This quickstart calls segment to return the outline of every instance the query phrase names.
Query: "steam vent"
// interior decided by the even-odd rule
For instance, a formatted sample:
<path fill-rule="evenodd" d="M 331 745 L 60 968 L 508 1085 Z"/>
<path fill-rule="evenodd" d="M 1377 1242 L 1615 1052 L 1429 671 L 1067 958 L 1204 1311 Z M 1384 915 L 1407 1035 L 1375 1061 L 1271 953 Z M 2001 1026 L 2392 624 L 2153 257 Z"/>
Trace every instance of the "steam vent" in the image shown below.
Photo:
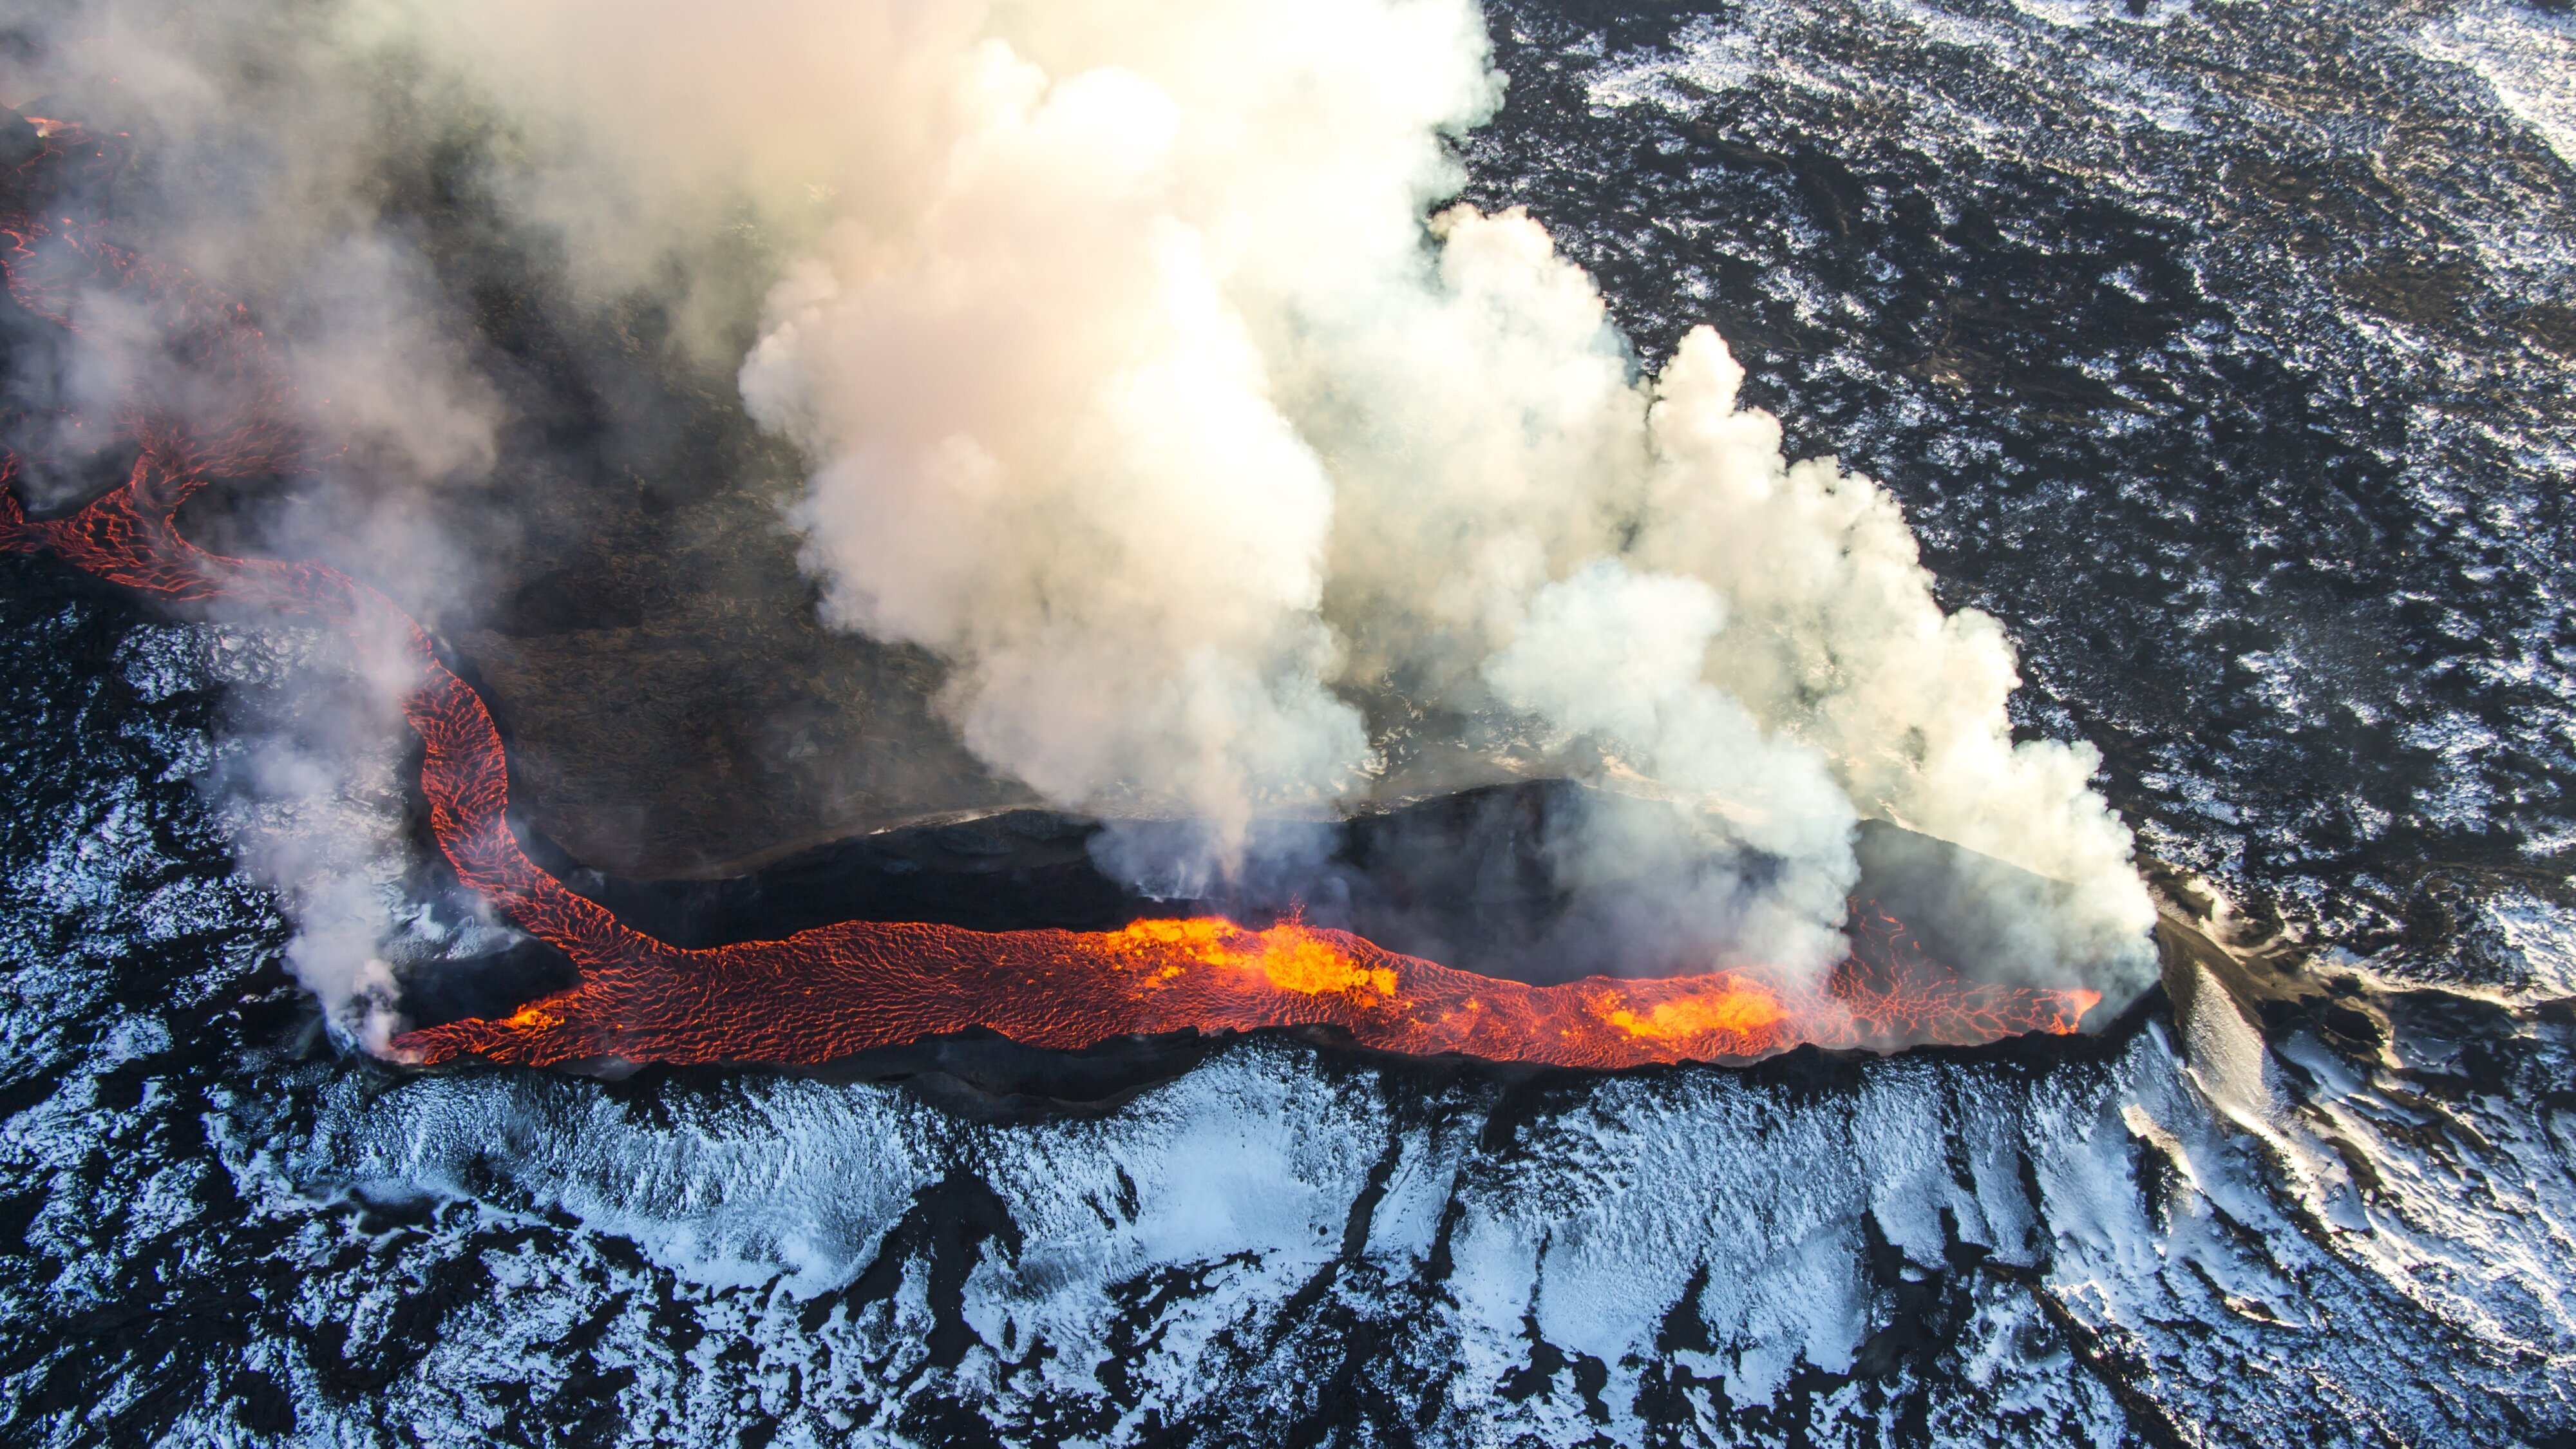
<path fill-rule="evenodd" d="M 0 12 L 0 971 L 0 1442 L 38 1446 L 1995 1446 L 2576 1445 L 2576 109 L 2576 15 L 2558 0 L 1830 0 L 1577 4 L 1570 0 L 808 0 L 638 7 L 597 0 L 121 0 Z"/>

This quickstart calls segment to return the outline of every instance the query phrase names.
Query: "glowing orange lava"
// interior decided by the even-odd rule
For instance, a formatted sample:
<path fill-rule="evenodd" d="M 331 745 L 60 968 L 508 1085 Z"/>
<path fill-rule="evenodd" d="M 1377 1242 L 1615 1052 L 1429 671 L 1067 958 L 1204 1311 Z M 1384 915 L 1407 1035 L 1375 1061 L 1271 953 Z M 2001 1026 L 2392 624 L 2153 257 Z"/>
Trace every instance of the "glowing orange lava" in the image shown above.
<path fill-rule="evenodd" d="M 75 126 L 45 122 L 41 153 L 19 167 L 0 205 L 0 267 L 19 306 L 68 329 L 81 291 L 105 286 L 145 308 L 197 386 L 185 418 L 139 395 L 108 422 L 141 453 L 125 483 L 64 519 L 29 519 L 12 488 L 0 487 L 0 547 L 46 550 L 90 574 L 163 599 L 232 604 L 341 626 L 365 649 L 397 652 L 412 674 L 404 715 L 426 745 L 420 780 L 436 842 L 463 882 L 576 965 L 579 984 L 501 1018 L 452 1021 L 394 1037 L 391 1053 L 421 1064 L 468 1056 L 539 1066 L 584 1061 L 810 1064 L 980 1026 L 1034 1047 L 1079 1048 L 1122 1035 L 1306 1025 L 1339 1028 L 1370 1049 L 1597 1067 L 1761 1056 L 1805 1041 L 1831 1046 L 1972 1043 L 2029 1031 L 2072 1032 L 2098 994 L 1968 984 L 1928 962 L 1883 915 L 1855 927 L 1862 957 L 1819 983 L 1746 971 L 1528 986 L 1390 953 L 1352 934 L 1289 922 L 1254 931 L 1220 919 L 1144 920 L 1105 934 L 1036 930 L 989 933 L 921 923 L 846 922 L 774 940 L 682 950 L 634 930 L 533 863 L 508 827 L 504 746 L 482 699 L 440 661 L 427 631 L 384 596 L 325 564 L 233 558 L 205 552 L 178 535 L 172 513 L 210 479 L 282 471 L 293 455 L 278 382 L 247 314 L 192 281 L 103 242 L 96 227 L 34 208 L 54 169 L 112 160 Z M 0 482 L 21 480 L 26 461 L 9 455 Z"/>

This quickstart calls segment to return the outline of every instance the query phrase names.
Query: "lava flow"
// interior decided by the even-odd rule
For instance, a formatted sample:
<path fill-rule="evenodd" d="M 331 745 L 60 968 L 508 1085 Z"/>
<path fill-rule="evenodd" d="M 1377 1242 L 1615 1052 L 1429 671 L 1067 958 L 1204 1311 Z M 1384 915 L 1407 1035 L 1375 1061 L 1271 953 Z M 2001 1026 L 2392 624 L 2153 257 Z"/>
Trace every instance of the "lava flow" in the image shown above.
<path fill-rule="evenodd" d="M 575 964 L 578 984 L 502 1018 L 453 1021 L 393 1037 L 390 1054 L 420 1064 L 467 1056 L 534 1065 L 601 1061 L 808 1064 L 977 1027 L 1041 1048 L 1080 1048 L 1128 1034 L 1322 1025 L 1372 1049 L 1597 1067 L 1760 1056 L 1806 1041 L 1835 1047 L 1978 1042 L 2029 1031 L 2071 1032 L 2099 994 L 1964 983 L 1912 948 L 1893 919 L 1865 915 L 1859 957 L 1820 982 L 1746 971 L 1531 986 L 1390 953 L 1352 934 L 1290 922 L 1256 930 L 1213 918 L 1138 921 L 1116 932 L 974 931 L 930 924 L 851 921 L 765 941 L 683 950 L 636 931 L 532 862 L 508 826 L 504 746 L 481 697 L 442 663 L 427 631 L 383 595 L 325 564 L 225 557 L 199 549 L 178 534 L 172 514 L 211 479 L 282 471 L 292 453 L 277 380 L 247 314 L 180 274 L 155 267 L 42 202 L 65 170 L 113 165 L 113 155 L 73 127 L 38 121 L 39 147 L 0 200 L 0 261 L 11 298 L 33 315 L 69 329 L 83 293 L 107 288 L 156 320 L 167 357 L 196 380 L 185 415 L 139 395 L 105 429 L 140 452 L 125 482 L 65 518 L 31 519 L 11 486 L 0 486 L 0 547 L 45 550 L 97 577 L 171 601 L 223 602 L 332 624 L 409 674 L 404 716 L 426 745 L 420 780 L 435 840 L 463 883 Z M 0 482 L 23 487 L 31 460 L 10 452 Z"/>

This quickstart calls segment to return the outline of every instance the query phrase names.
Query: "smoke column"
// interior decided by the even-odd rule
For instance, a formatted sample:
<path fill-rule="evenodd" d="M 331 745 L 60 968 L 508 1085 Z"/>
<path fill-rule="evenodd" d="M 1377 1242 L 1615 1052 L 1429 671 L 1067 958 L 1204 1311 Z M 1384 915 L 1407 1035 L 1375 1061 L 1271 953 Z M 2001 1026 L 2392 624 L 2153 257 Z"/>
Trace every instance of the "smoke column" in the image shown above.
<path fill-rule="evenodd" d="M 2026 1030 L 2073 1031 L 2100 994 L 1968 984 L 1921 957 L 1901 923 L 1878 912 L 1856 935 L 1878 949 L 1824 985 L 1732 971 L 1532 987 L 1385 951 L 1358 937 L 1290 922 L 1254 932 L 1222 918 L 1135 921 L 1119 932 L 973 931 L 923 923 L 850 920 L 780 938 L 691 950 L 654 939 L 568 887 L 525 853 L 509 823 L 509 765 L 500 732 L 479 693 L 441 661 L 430 635 L 388 598 L 325 563 L 234 558 L 201 549 L 178 530 L 177 514 L 214 479 L 285 463 L 289 441 L 262 338 L 243 310 L 103 238 L 103 224 L 64 215 L 58 180 L 115 165 L 116 149 L 56 120 L 1 126 L 0 238 L 7 295 L 32 321 L 77 333 L 91 294 L 121 297 L 205 377 L 231 379 L 232 409 L 192 415 L 159 406 L 150 390 L 120 398 L 111 415 L 68 420 L 129 439 L 136 459 L 125 481 L 55 518 L 29 516 L 17 488 L 30 469 L 18 448 L 0 454 L 0 551 L 40 550 L 94 576 L 181 606 L 229 606 L 324 623 L 350 647 L 359 670 L 394 695 L 422 750 L 418 779 L 432 837 L 464 888 L 558 950 L 578 971 L 575 983 L 499 1018 L 462 1018 L 394 1036 L 383 1012 L 360 1020 L 374 1050 L 426 1065 L 466 1054 L 533 1065 L 738 1061 L 811 1064 L 980 1026 L 1032 1045 L 1075 1049 L 1129 1033 L 1331 1026 L 1377 1048 L 1595 1066 L 1764 1055 L 1803 1040 L 1840 1045 L 1982 1040 Z M 304 931 L 288 960 L 305 977 L 334 934 L 368 939 L 365 906 L 289 888 Z M 288 784 L 281 798 L 329 796 L 329 784 Z M 392 985 L 383 979 L 347 988 L 356 1003 Z M 300 861 L 282 871 L 290 882 L 314 870 Z"/>
<path fill-rule="evenodd" d="M 610 296 L 726 227 L 753 226 L 777 263 L 757 319 L 726 315 L 718 284 L 678 308 L 691 344 L 737 373 L 749 409 L 811 464 L 792 517 L 833 625 L 935 650 L 953 665 L 943 708 L 974 752 L 1060 805 L 1142 823 L 1107 835 L 1102 861 L 1168 894 L 1234 886 L 1294 896 L 1311 837 L 1264 826 L 1487 781 L 1559 774 L 1601 784 L 1615 802 L 1549 844 L 1566 891 L 1650 881 L 1655 910 L 1620 914 L 1642 963 L 1816 970 L 1840 955 L 1857 820 L 1875 816 L 1964 847 L 1955 908 L 1995 979 L 2143 983 L 2152 910 L 2121 825 L 2089 787 L 2090 747 L 2010 739 L 2014 652 L 1991 618 L 1940 610 L 1893 499 L 1827 460 L 1790 463 L 1773 419 L 1736 405 L 1743 370 L 1705 327 L 1646 377 L 1589 282 L 1531 217 L 1449 205 L 1462 179 L 1445 139 L 1490 117 L 1503 98 L 1479 11 L 1466 0 L 1072 0 L 1040 7 L 953 0 L 794 0 L 743 8 L 562 0 L 357 0 L 337 7 L 218 6 L 197 19 L 259 65 L 193 53 L 150 7 L 103 6 L 82 23 L 174 123 L 241 110 L 238 75 L 270 76 L 273 204 L 191 236 L 190 258 L 221 276 L 335 262 L 344 286 L 306 290 L 315 319 L 280 338 L 322 378 L 359 378 L 349 409 L 414 478 L 486 467 L 493 396 L 419 329 L 368 323 L 414 316 L 400 239 L 341 224 L 357 165 L 329 143 L 364 96 L 450 97 L 508 118 L 522 165 L 489 181 L 527 223 L 559 234 L 576 284 Z M 430 617 L 472 564 L 405 588 L 409 543 L 396 487 L 360 508 L 358 567 Z"/>
<path fill-rule="evenodd" d="M 1774 420 L 1736 404 L 1742 370 L 1713 331 L 1693 331 L 1658 376 L 1641 377 L 1594 288 L 1529 216 L 1442 205 L 1462 179 L 1442 139 L 1490 116 L 1502 98 L 1478 10 L 1459 0 L 771 6 L 751 18 L 563 0 L 537 8 L 464 5 L 418 21 L 463 67 L 589 145 L 622 216 L 687 227 L 727 185 L 752 187 L 796 251 L 740 375 L 748 405 L 813 463 L 796 520 L 835 624 L 936 649 L 957 665 L 945 706 L 973 750 L 1066 807 L 1191 823 L 1104 858 L 1176 888 L 1261 872 L 1253 822 L 1511 774 L 1572 773 L 1648 800 L 1564 847 L 1556 866 L 1569 886 L 1694 862 L 1668 911 L 1637 928 L 1710 957 L 1816 967 L 1836 957 L 1856 819 L 1875 815 L 2050 878 L 2044 891 L 1991 872 L 1987 964 L 2003 976 L 2136 978 L 2152 913 L 2122 827 L 2088 786 L 2090 748 L 2009 738 L 2014 652 L 1991 618 L 1940 611 L 1893 499 L 1830 461 L 1787 462 Z"/>

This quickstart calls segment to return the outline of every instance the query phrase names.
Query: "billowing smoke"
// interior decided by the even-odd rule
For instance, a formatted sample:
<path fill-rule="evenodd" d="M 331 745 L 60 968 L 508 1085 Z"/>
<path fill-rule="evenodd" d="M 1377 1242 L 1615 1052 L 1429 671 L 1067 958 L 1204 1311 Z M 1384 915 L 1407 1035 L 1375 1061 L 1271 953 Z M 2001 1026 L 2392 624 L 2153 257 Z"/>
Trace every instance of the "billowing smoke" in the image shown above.
<path fill-rule="evenodd" d="M 1104 835 L 1101 858 L 1155 889 L 1298 891 L 1313 835 L 1264 827 L 1498 779 L 1572 776 L 1614 798 L 1549 846 L 1558 886 L 1576 895 L 1657 880 L 1656 910 L 1604 912 L 1654 960 L 1817 966 L 1834 959 L 1864 817 L 1957 844 L 1948 910 L 2002 978 L 2138 980 L 2152 913 L 2123 828 L 2089 787 L 2090 747 L 2010 738 L 2014 651 L 1991 618 L 1940 610 L 1894 500 L 1830 460 L 1786 461 L 1775 421 L 1737 404 L 1742 368 L 1704 327 L 1655 376 L 1642 375 L 1591 283 L 1530 216 L 1448 204 L 1463 179 L 1446 143 L 1500 104 L 1481 16 L 1468 0 L 1067 0 L 1039 7 L 954 0 L 793 0 L 747 8 L 552 0 L 380 0 L 306 25 L 296 54 L 406 56 L 410 76 L 465 76 L 524 142 L 512 204 L 563 237 L 574 277 L 611 292 L 726 226 L 756 225 L 779 257 L 738 382 L 755 418 L 803 450 L 811 476 L 791 515 L 832 624 L 936 651 L 953 665 L 942 705 L 977 755 L 1061 805 L 1143 823 Z M 478 393 L 457 384 L 437 418 L 406 417 L 402 391 L 368 393 L 403 449 L 472 469 Z M 726 356 L 735 293 L 711 283 L 683 299 L 692 345 Z M 374 333 L 316 327 L 313 356 Z"/>
<path fill-rule="evenodd" d="M 1511 775 L 1580 774 L 1658 807 L 1617 809 L 1555 857 L 1569 890 L 1698 861 L 1692 890 L 1653 926 L 1724 955 L 1810 965 L 1836 956 L 1857 818 L 1880 817 L 2053 881 L 1998 870 L 1986 889 L 1997 975 L 2135 970 L 2151 912 L 2122 827 L 2088 788 L 2089 748 L 2011 739 L 2003 703 L 2017 682 L 2012 647 L 1984 614 L 1941 612 L 1893 499 L 1827 460 L 1789 464 L 1773 420 L 1736 404 L 1742 370 L 1712 331 L 1694 331 L 1658 376 L 1641 377 L 1593 287 L 1528 216 L 1441 205 L 1461 179 L 1442 138 L 1486 119 L 1501 99 L 1479 13 L 1463 0 L 1085 0 L 1039 7 L 888 3 L 764 8 L 757 17 L 564 1 L 527 24 L 525 6 L 446 8 L 440 31 L 466 66 L 613 154 L 654 158 L 610 187 L 631 216 L 686 217 L 719 177 L 749 178 L 772 214 L 813 236 L 770 297 L 740 382 L 755 416 L 802 447 L 813 473 L 795 514 L 834 623 L 939 650 L 956 664 L 945 705 L 975 752 L 1066 806 L 1191 824 L 1111 836 L 1106 858 L 1176 889 L 1262 874 L 1253 822 Z M 597 51 L 566 36 L 629 36 Z"/>

